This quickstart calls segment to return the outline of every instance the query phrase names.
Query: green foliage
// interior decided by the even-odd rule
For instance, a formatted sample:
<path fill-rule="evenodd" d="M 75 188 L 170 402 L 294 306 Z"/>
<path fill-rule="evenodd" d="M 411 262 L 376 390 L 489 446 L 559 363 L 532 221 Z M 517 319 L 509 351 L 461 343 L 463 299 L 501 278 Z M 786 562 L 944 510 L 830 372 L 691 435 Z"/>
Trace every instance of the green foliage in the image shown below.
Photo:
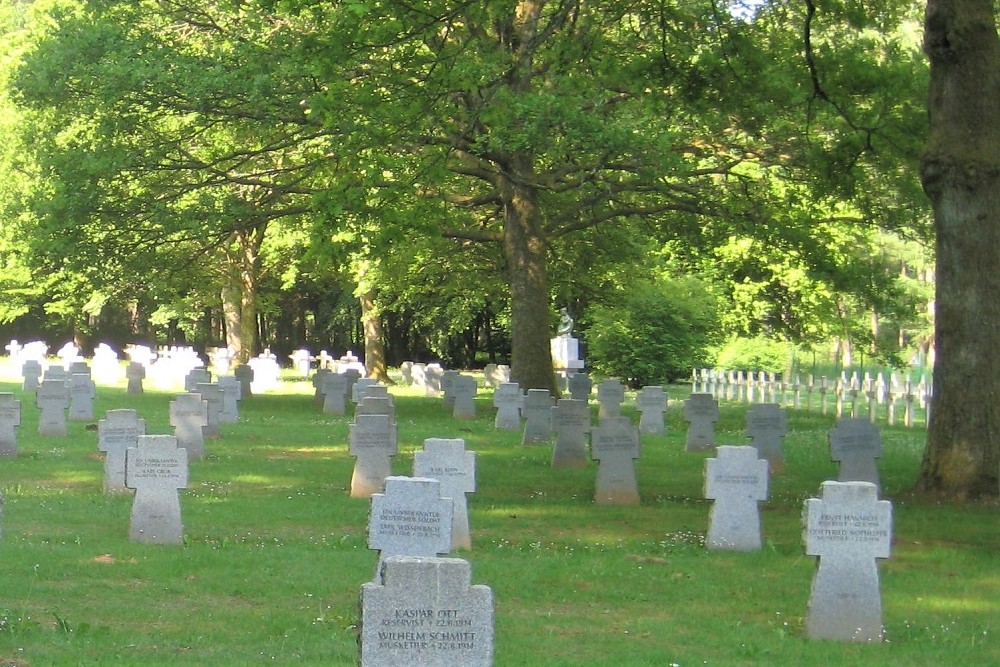
<path fill-rule="evenodd" d="M 589 364 L 601 374 L 618 377 L 633 387 L 671 382 L 690 375 L 691 369 L 706 364 L 708 351 L 718 332 L 718 314 L 716 301 L 703 283 L 692 279 L 677 279 L 635 283 L 602 304 L 593 306 L 588 313 L 590 324 L 584 336 Z"/>
<path fill-rule="evenodd" d="M 718 368 L 758 372 L 763 371 L 774 373 L 780 373 L 790 369 L 793 350 L 793 345 L 787 342 L 775 341 L 762 336 L 752 338 L 734 338 L 728 341 L 718 352 L 715 364 Z"/>

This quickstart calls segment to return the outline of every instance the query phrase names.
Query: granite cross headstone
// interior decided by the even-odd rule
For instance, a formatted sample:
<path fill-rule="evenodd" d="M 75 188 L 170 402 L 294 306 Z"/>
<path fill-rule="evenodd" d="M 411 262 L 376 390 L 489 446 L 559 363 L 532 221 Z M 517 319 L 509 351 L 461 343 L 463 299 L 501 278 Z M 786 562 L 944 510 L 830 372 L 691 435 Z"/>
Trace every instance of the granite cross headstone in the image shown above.
<path fill-rule="evenodd" d="M 714 426 L 719 417 L 718 401 L 709 393 L 692 393 L 688 399 L 684 401 L 684 415 L 689 424 L 686 440 L 686 451 L 712 451 L 715 447 L 715 431 Z"/>
<path fill-rule="evenodd" d="M 18 452 L 16 437 L 16 427 L 20 426 L 21 416 L 21 402 L 15 398 L 14 393 L 4 392 L 0 394 L 0 456 L 9 457 L 16 457 Z"/>
<path fill-rule="evenodd" d="M 892 509 L 890 501 L 878 500 L 876 485 L 866 482 L 841 482 L 827 481 L 821 485 L 821 498 L 806 499 L 804 537 L 806 554 L 819 557 L 811 588 L 806 625 L 807 634 L 812 638 L 854 641 L 880 641 L 883 636 L 880 584 L 876 558 L 889 558 L 892 535 Z"/>
<path fill-rule="evenodd" d="M 134 361 L 130 361 L 126 369 L 127 389 L 127 394 L 141 394 L 144 392 L 143 381 L 146 376 L 146 369 L 141 363 Z"/>
<path fill-rule="evenodd" d="M 371 506 L 369 520 L 368 547 L 380 551 L 376 574 L 380 572 L 385 559 L 392 555 L 427 556 L 445 555 L 450 551 L 453 501 L 440 495 L 440 483 L 437 479 L 390 476 L 385 479 L 385 492 L 371 495 Z"/>
<path fill-rule="evenodd" d="M 222 392 L 221 410 L 219 416 L 220 423 L 237 423 L 239 420 L 239 403 L 242 398 L 242 393 L 239 380 L 235 376 L 229 375 L 218 377 L 217 383 Z"/>
<path fill-rule="evenodd" d="M 36 392 L 36 404 L 40 411 L 39 420 L 39 434 L 45 436 L 67 436 L 67 428 L 66 411 L 69 405 L 69 391 L 65 381 L 57 379 L 42 380 Z"/>
<path fill-rule="evenodd" d="M 71 375 L 67 383 L 69 394 L 69 421 L 88 421 L 94 419 L 94 400 L 96 396 L 96 385 L 89 374 L 77 373 Z"/>
<path fill-rule="evenodd" d="M 441 483 L 440 492 L 443 497 L 452 499 L 453 503 L 451 538 L 451 549 L 472 549 L 466 493 L 474 492 L 476 485 L 476 461 L 475 452 L 465 450 L 465 441 L 461 439 L 446 439 L 433 438 L 424 440 L 424 449 L 414 453 L 413 476 L 437 479 Z"/>
<path fill-rule="evenodd" d="M 834 429 L 828 432 L 828 437 L 831 460 L 839 462 L 840 467 L 837 481 L 865 481 L 879 486 L 879 477 L 877 460 L 881 455 L 881 442 L 878 429 L 865 418 L 846 418 L 838 420 Z"/>
<path fill-rule="evenodd" d="M 548 441 L 551 435 L 552 428 L 551 423 L 551 411 L 554 401 L 548 390 L 544 389 L 529 389 L 522 405 L 522 414 L 525 419 L 522 441 L 525 445 Z"/>
<path fill-rule="evenodd" d="M 782 440 L 787 432 L 787 417 L 785 412 L 778 403 L 763 403 L 752 405 L 749 409 L 746 416 L 746 433 L 751 439 L 751 444 L 762 458 L 768 461 L 770 474 L 774 475 L 781 474 L 784 470 L 784 461 Z"/>
<path fill-rule="evenodd" d="M 356 415 L 354 423 L 349 425 L 349 453 L 356 458 L 351 483 L 351 497 L 368 498 L 373 494 L 383 490 L 385 480 L 391 473 L 391 458 L 397 454 L 398 447 L 391 430 L 392 426 L 387 415 L 381 414 Z"/>
<path fill-rule="evenodd" d="M 553 468 L 581 468 L 587 466 L 587 438 L 591 428 L 591 414 L 588 402 L 569 398 L 559 400 L 551 410 L 552 428 L 556 434 L 552 462 Z"/>
<path fill-rule="evenodd" d="M 200 395 L 203 400 L 207 401 L 208 405 L 208 422 L 203 429 L 204 436 L 207 438 L 215 438 L 221 435 L 220 426 L 223 402 L 223 390 L 217 383 L 197 383 L 192 392 Z"/>
<path fill-rule="evenodd" d="M 598 416 L 599 420 L 619 417 L 621 414 L 621 406 L 624 400 L 625 393 L 625 389 L 620 380 L 616 378 L 608 378 L 600 383 L 597 388 L 597 395 L 599 403 L 599 411 Z"/>
<path fill-rule="evenodd" d="M 143 543 L 166 544 L 183 544 L 183 530 L 178 490 L 187 487 L 188 469 L 187 449 L 177 447 L 176 437 L 167 435 L 139 435 L 137 446 L 126 451 L 126 486 L 135 489 L 129 532 L 129 540 Z"/>
<path fill-rule="evenodd" d="M 39 386 L 43 372 L 42 364 L 37 360 L 29 359 L 23 362 L 21 369 L 23 380 L 22 388 L 24 392 L 33 392 L 37 390 Z"/>
<path fill-rule="evenodd" d="M 454 400 L 453 403 L 453 418 L 461 420 L 475 419 L 476 415 L 475 401 L 474 401 L 477 391 L 477 383 L 475 378 L 467 375 L 457 374 L 452 380 L 452 385 L 451 389 Z"/>
<path fill-rule="evenodd" d="M 98 421 L 98 450 L 105 453 L 103 489 L 105 493 L 115 493 L 127 491 L 125 476 L 126 454 L 128 448 L 138 446 L 138 436 L 145 435 L 145 420 L 139 418 L 136 409 L 114 409 L 106 412 L 105 418 Z"/>
<path fill-rule="evenodd" d="M 345 374 L 329 372 L 322 375 L 324 401 L 323 406 L 323 414 L 346 415 L 347 378 Z"/>
<path fill-rule="evenodd" d="M 718 446 L 716 458 L 707 459 L 705 469 L 705 498 L 714 501 L 710 514 L 709 527 L 706 539 L 706 547 L 715 550 L 753 551 L 762 548 L 762 537 L 758 501 L 766 500 L 768 489 L 768 461 L 758 457 L 758 450 L 751 446 Z"/>
<path fill-rule="evenodd" d="M 589 402 L 592 391 L 592 381 L 589 375 L 585 373 L 570 373 L 567 378 L 567 388 L 570 394 L 570 398 Z"/>
<path fill-rule="evenodd" d="M 169 406 L 170 423 L 174 430 L 177 446 L 186 450 L 190 460 L 199 460 L 204 458 L 205 454 L 204 429 L 208 422 L 208 402 L 203 399 L 200 393 L 192 393 L 178 394 Z"/>
<path fill-rule="evenodd" d="M 493 423 L 497 430 L 519 430 L 521 426 L 521 406 L 522 396 L 519 385 L 515 383 L 500 383 L 494 391 L 494 406 L 498 409 Z"/>
<path fill-rule="evenodd" d="M 656 385 L 644 386 L 636 398 L 636 405 L 640 413 L 639 429 L 641 433 L 656 434 L 661 434 L 665 431 L 664 416 L 667 398 L 662 386 Z"/>
<path fill-rule="evenodd" d="M 627 417 L 615 417 L 602 420 L 591 436 L 591 457 L 599 462 L 597 474 L 595 500 L 599 504 L 620 504 L 625 505 L 638 504 L 640 500 L 635 472 L 635 461 L 640 455 L 640 443 L 638 430 Z"/>

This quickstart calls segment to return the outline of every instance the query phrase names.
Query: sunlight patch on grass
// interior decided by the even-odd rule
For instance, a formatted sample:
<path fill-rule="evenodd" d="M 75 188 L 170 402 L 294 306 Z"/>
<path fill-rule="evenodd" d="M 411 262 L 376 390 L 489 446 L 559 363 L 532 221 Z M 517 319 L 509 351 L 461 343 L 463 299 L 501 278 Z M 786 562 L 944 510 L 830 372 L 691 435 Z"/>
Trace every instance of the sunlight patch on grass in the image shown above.
<path fill-rule="evenodd" d="M 962 597 L 964 598 L 935 596 L 931 597 L 923 596 L 914 599 L 914 607 L 924 607 L 937 611 L 959 612 L 992 613 L 1000 612 L 1000 601 L 993 599 Z"/>
<path fill-rule="evenodd" d="M 268 460 L 307 459 L 324 459 L 333 458 L 336 456 L 342 456 L 347 449 L 347 446 L 312 446 L 308 447 L 300 447 L 292 449 L 285 449 L 267 454 Z"/>

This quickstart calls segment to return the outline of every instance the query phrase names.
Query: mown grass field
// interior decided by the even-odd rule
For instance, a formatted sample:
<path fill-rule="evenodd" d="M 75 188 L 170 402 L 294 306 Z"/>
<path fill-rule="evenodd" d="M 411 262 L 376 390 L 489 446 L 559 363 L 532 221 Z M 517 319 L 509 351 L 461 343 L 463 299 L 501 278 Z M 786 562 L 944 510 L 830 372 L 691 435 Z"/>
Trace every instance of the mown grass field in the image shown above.
<path fill-rule="evenodd" d="M 491 585 L 496 600 L 496 665 L 877 665 L 1000 664 L 1000 523 L 996 504 L 956 506 L 923 499 L 908 492 L 916 477 L 924 431 L 883 427 L 882 485 L 894 508 L 894 554 L 880 565 L 887 641 L 876 645 L 813 641 L 804 636 L 803 623 L 815 561 L 802 553 L 802 503 L 837 473 L 825 442 L 834 417 L 791 411 L 785 444 L 786 472 L 771 481 L 770 499 L 761 505 L 766 547 L 753 554 L 707 552 L 703 544 L 710 509 L 702 494 L 705 454 L 685 453 L 680 401 L 689 389 L 672 386 L 667 434 L 645 438 L 637 468 L 642 504 L 637 507 L 598 506 L 592 502 L 595 469 L 552 470 L 550 445 L 523 447 L 518 434 L 493 429 L 491 393 L 480 392 L 477 421 L 455 422 L 439 401 L 395 387 L 401 451 L 392 464 L 395 474 L 410 474 L 414 453 L 428 437 L 461 437 L 477 454 L 478 490 L 468 498 L 474 550 L 455 554 L 472 562 L 474 583 Z M 372 575 L 377 555 L 366 547 L 368 502 L 348 497 L 353 462 L 347 448 L 348 418 L 322 415 L 308 383 L 291 381 L 277 394 L 254 397 L 241 405 L 242 422 L 223 426 L 221 439 L 207 441 L 208 459 L 191 463 L 189 488 L 180 492 L 187 543 L 182 547 L 142 545 L 127 541 L 131 497 L 101 494 L 102 462 L 93 428 L 73 422 L 66 438 L 39 438 L 34 400 L 10 382 L 0 388 L 20 394 L 23 412 L 17 459 L 0 460 L 0 484 L 5 500 L 0 557 L 0 665 L 153 664 L 356 664 L 359 589 Z M 95 413 L 131 406 L 147 421 L 147 433 L 169 433 L 167 393 L 128 396 L 122 387 L 99 387 Z M 719 444 L 747 444 L 742 432 L 746 406 L 723 404 Z"/>

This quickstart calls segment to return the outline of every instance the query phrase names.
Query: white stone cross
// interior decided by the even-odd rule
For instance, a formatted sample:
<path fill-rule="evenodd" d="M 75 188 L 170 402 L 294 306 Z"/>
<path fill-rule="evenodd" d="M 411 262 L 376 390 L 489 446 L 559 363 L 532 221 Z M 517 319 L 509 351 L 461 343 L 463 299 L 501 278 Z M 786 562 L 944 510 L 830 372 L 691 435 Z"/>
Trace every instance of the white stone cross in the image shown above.
<path fill-rule="evenodd" d="M 176 437 L 167 435 L 144 435 L 139 437 L 137 446 L 126 451 L 126 485 L 135 490 L 129 533 L 130 540 L 143 543 L 164 544 L 182 544 L 184 540 L 178 489 L 186 488 L 188 475 L 187 449 L 177 447 Z"/>

